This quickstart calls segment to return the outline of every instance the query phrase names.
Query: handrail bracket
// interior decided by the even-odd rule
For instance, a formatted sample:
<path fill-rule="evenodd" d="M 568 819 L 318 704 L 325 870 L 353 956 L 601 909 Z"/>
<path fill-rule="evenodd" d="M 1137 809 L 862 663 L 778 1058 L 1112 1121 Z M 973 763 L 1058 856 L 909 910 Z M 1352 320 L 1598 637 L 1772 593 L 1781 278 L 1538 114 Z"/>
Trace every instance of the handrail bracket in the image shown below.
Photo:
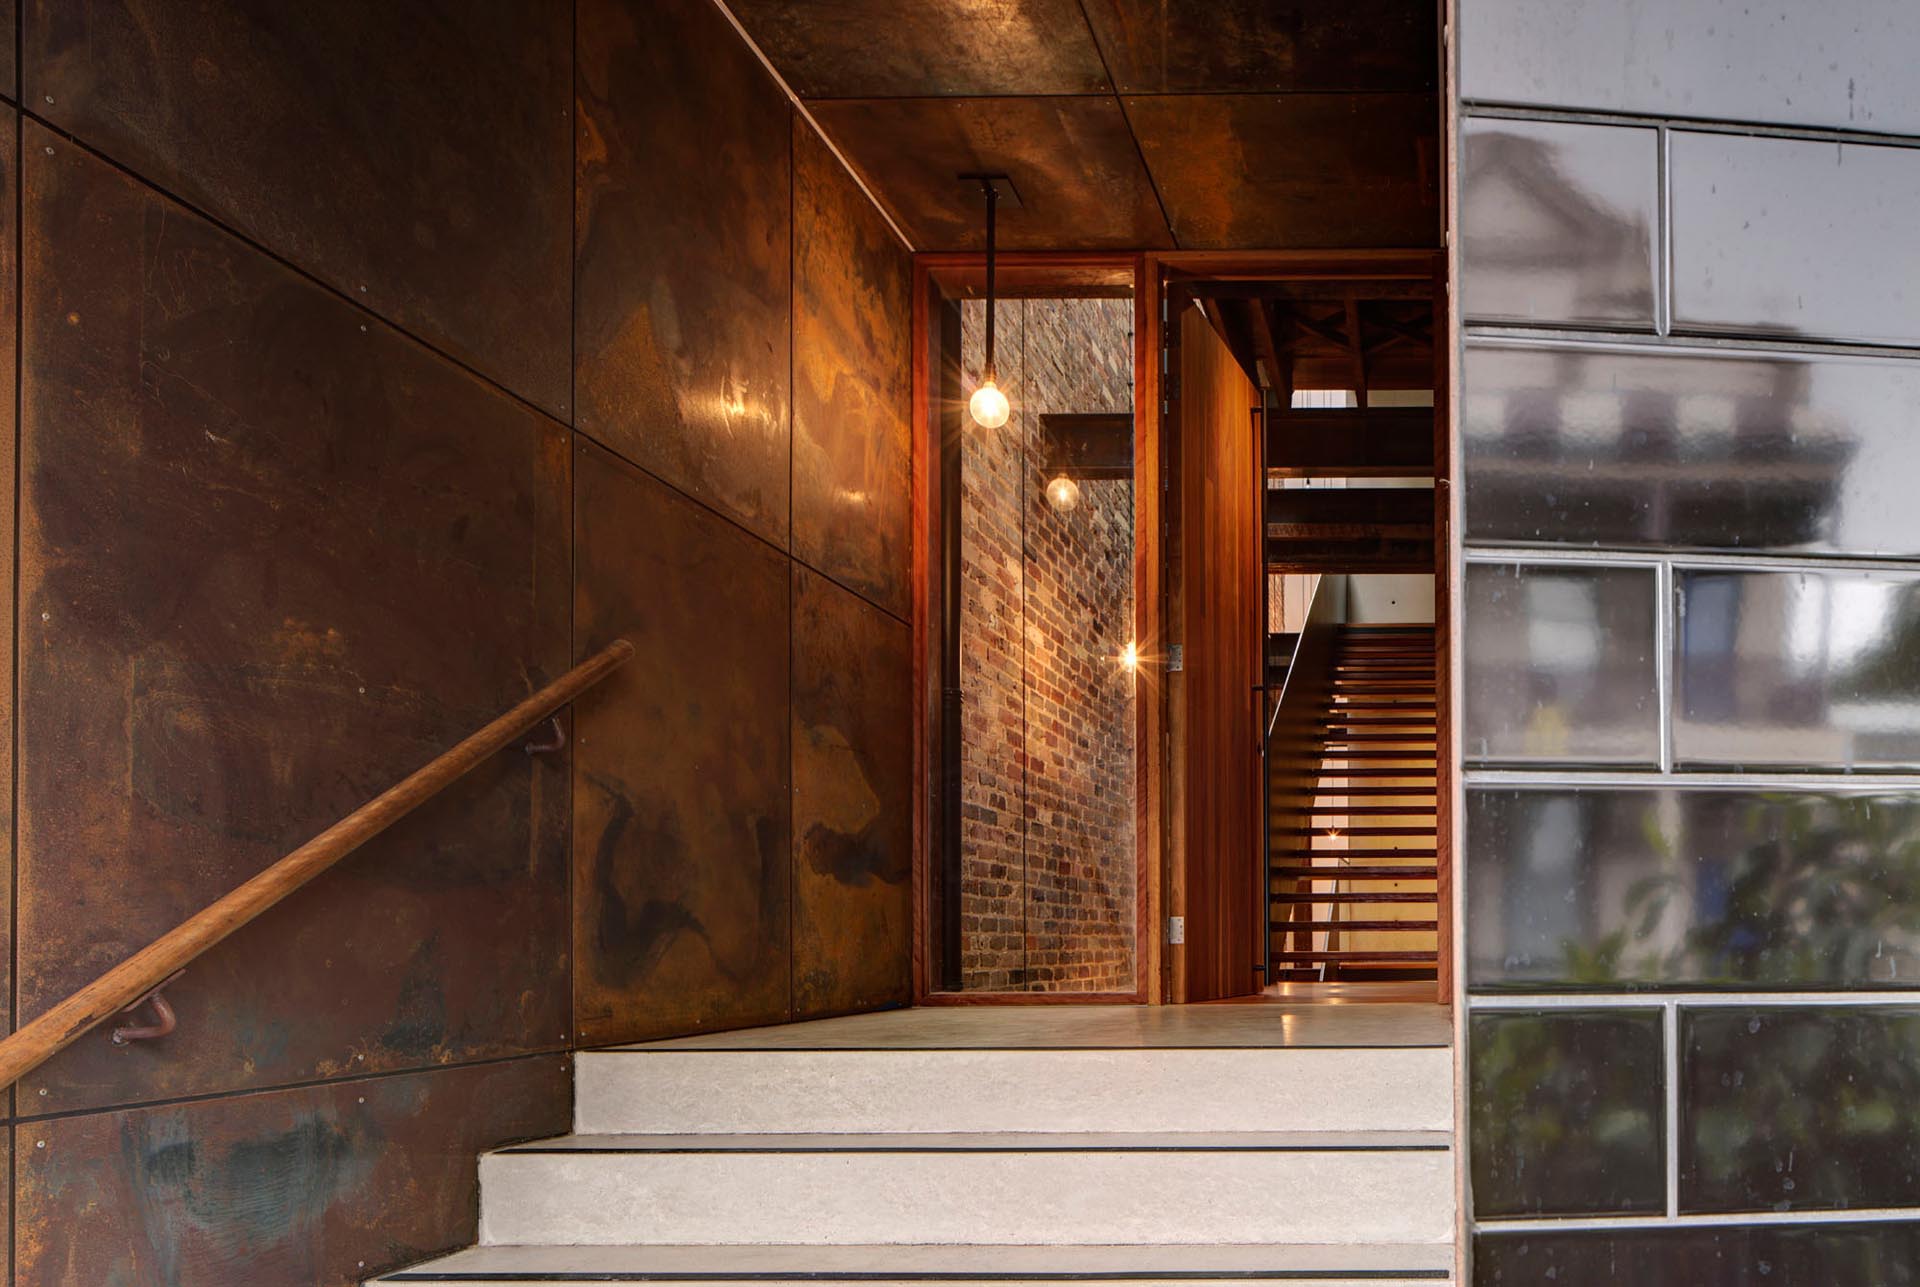
<path fill-rule="evenodd" d="M 529 756 L 555 753 L 565 748 L 568 740 L 565 728 L 560 716 L 556 711 L 547 722 L 550 732 L 546 739 L 531 739 L 523 745 L 523 752 Z"/>
<path fill-rule="evenodd" d="M 177 1027 L 177 1014 L 164 996 L 164 990 L 184 974 L 184 969 L 172 974 L 160 984 L 121 1011 L 121 1015 L 134 1016 L 144 1008 L 151 1008 L 154 1019 L 153 1023 L 121 1025 L 113 1029 L 110 1038 L 113 1044 L 124 1047 L 134 1042 L 162 1038 L 172 1033 Z"/>

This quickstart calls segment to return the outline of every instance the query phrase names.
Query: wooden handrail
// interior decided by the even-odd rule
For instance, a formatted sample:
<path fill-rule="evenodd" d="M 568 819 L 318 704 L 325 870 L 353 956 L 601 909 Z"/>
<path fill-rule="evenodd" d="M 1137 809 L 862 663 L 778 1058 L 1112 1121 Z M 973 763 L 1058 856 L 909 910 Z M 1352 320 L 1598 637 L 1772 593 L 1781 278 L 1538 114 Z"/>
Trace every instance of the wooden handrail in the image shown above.
<path fill-rule="evenodd" d="M 4 1089 L 108 1018 L 143 999 L 183 967 L 344 858 L 610 673 L 633 655 L 633 646 L 625 640 L 616 640 L 344 818 L 0 1041 L 0 1089 Z"/>

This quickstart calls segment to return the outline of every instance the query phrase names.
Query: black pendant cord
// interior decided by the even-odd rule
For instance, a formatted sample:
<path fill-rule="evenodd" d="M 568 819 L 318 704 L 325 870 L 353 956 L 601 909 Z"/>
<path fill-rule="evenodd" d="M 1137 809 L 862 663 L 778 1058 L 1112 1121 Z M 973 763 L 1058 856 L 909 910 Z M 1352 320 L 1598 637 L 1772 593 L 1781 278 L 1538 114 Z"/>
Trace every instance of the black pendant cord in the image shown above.
<path fill-rule="evenodd" d="M 989 178 L 982 181 L 986 202 L 986 301 L 984 378 L 987 383 L 995 383 L 995 304 L 996 216 L 999 193 Z"/>

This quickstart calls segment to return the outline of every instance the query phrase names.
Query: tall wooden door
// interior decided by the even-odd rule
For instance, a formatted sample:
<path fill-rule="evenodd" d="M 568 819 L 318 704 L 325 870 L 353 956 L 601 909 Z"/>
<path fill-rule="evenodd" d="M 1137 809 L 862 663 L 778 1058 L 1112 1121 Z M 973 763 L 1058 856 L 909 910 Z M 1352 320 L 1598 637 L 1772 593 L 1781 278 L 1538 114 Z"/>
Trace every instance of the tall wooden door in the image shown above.
<path fill-rule="evenodd" d="M 1178 440 L 1179 512 L 1176 568 L 1179 629 L 1185 659 L 1179 676 L 1177 764 L 1181 802 L 1178 884 L 1185 915 L 1184 1000 L 1201 1001 L 1254 994 L 1262 985 L 1265 944 L 1260 780 L 1258 742 L 1264 636 L 1260 499 L 1261 449 L 1253 418 L 1259 392 L 1198 308 L 1187 306 L 1171 324 L 1179 379 L 1171 427 Z"/>

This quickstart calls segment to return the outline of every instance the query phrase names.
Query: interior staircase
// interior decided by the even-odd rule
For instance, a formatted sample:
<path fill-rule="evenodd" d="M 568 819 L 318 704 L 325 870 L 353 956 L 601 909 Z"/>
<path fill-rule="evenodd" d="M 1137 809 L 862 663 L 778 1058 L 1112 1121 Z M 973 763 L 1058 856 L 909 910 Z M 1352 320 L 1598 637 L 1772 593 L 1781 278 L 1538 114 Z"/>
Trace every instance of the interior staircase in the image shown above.
<path fill-rule="evenodd" d="M 1300 763 L 1269 775 L 1270 981 L 1419 980 L 1437 977 L 1437 844 L 1436 678 L 1433 627 L 1429 625 L 1340 626 L 1333 644 L 1330 674 L 1312 736 L 1271 752 L 1304 759 L 1310 788 L 1300 792 Z"/>
<path fill-rule="evenodd" d="M 1317 1016 L 1279 1005 L 1127 1009 L 1121 1007 L 913 1010 L 580 1054 L 574 1135 L 497 1150 L 480 1161 L 480 1246 L 378 1279 L 379 1284 L 703 1282 L 914 1284 L 1083 1282 L 1185 1284 L 1240 1278 L 1331 1287 L 1400 1287 L 1451 1281 L 1454 1204 L 1450 1150 L 1451 1066 L 1439 1007 L 1323 1007 Z M 950 1039 L 953 1023 L 1015 1025 L 1026 1037 L 996 1044 Z M 1320 1024 L 1371 1025 L 1364 1034 L 1299 1045 Z M 848 1032 L 848 1024 L 877 1041 L 808 1043 L 809 1031 Z M 1105 1024 L 1123 1040 L 1075 1044 L 1086 1024 Z M 1154 1021 L 1180 1029 L 1174 1045 L 1139 1036 Z M 1408 1042 L 1409 1020 L 1387 1012 L 1414 1012 L 1426 1040 Z M 922 1034 L 903 1045 L 887 1025 Z"/>

